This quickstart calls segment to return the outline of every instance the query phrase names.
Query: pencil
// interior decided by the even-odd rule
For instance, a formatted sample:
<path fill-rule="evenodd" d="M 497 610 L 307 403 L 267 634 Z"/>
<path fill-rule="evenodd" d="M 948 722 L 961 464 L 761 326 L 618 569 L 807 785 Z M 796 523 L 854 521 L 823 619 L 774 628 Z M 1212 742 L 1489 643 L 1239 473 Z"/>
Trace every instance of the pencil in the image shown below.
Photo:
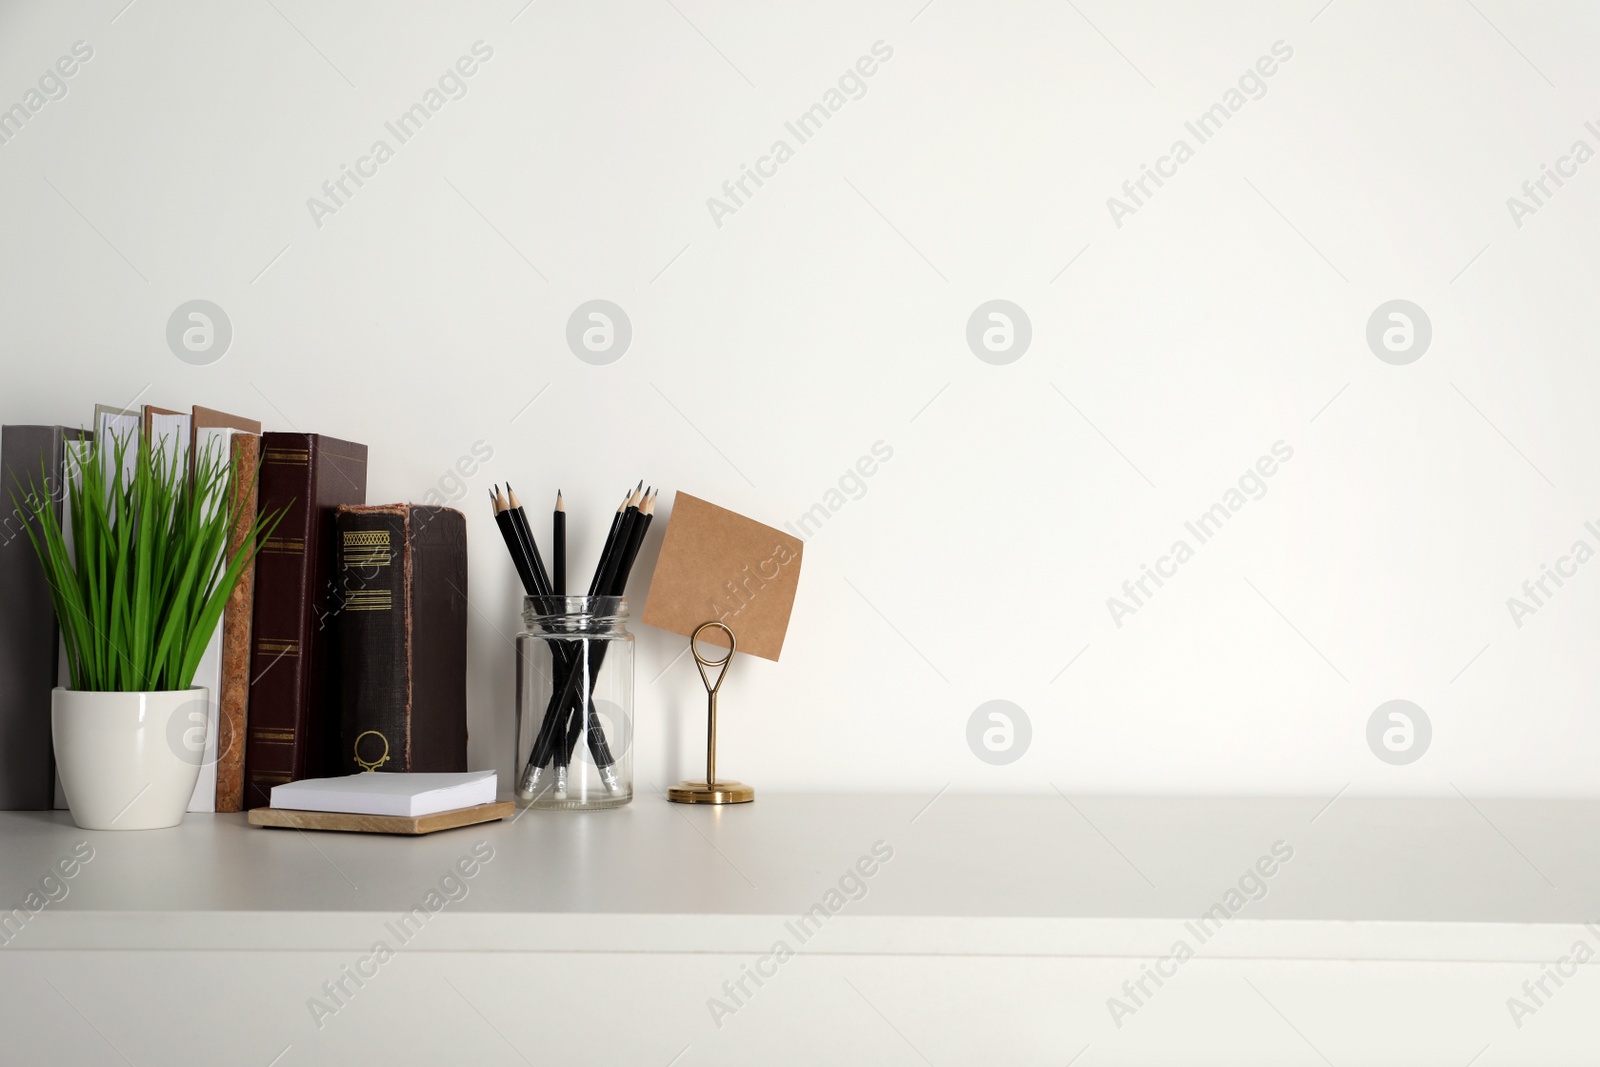
<path fill-rule="evenodd" d="M 615 589 L 616 578 L 621 568 L 622 560 L 640 521 L 640 508 L 643 498 L 642 482 L 640 487 L 631 495 L 612 540 L 597 572 L 596 581 L 598 595 L 605 596 L 621 595 Z"/>
<path fill-rule="evenodd" d="M 639 518 L 623 555 L 617 579 L 613 587 L 613 595 L 621 596 L 625 593 L 627 580 L 636 559 L 649 526 L 653 519 L 655 495 L 650 493 L 640 507 Z"/>
<path fill-rule="evenodd" d="M 602 595 L 602 582 L 608 562 L 614 549 L 615 542 L 626 511 L 633 496 L 633 491 L 629 491 L 617 509 L 601 552 L 589 589 L 588 596 Z"/>
<path fill-rule="evenodd" d="M 550 596 L 552 591 L 549 578 L 527 520 L 525 512 L 513 488 L 507 483 L 507 489 L 511 521 L 518 538 L 523 544 L 529 560 L 539 595 Z"/>
<path fill-rule="evenodd" d="M 634 494 L 617 535 L 602 588 L 602 595 L 619 597 L 624 595 L 628 578 L 652 516 L 653 496 L 648 489 Z M 591 751 L 595 758 L 596 766 L 609 790 L 613 792 L 614 772 L 610 770 L 614 761 L 605 742 L 604 733 L 591 699 L 587 703 L 586 714 L 580 717 L 576 714 L 568 721 L 564 745 L 557 751 L 569 761 L 580 731 L 586 728 Z M 587 691 L 592 691 L 605 658 L 607 646 L 603 645 L 590 657 L 585 646 L 585 656 L 588 678 Z"/>
<path fill-rule="evenodd" d="M 566 515 L 562 493 L 559 489 L 552 517 L 552 587 L 554 595 L 564 597 L 566 593 L 566 557 L 567 553 L 566 536 Z"/>
<path fill-rule="evenodd" d="M 597 767 L 609 793 L 617 790 L 616 777 L 611 768 L 615 761 L 609 749 L 593 703 L 592 690 L 605 656 L 605 645 L 592 652 L 587 640 L 579 645 L 581 662 L 574 662 L 564 684 L 556 715 L 560 725 L 554 739 L 553 757 L 555 769 L 554 796 L 561 800 L 566 796 L 570 762 L 580 735 L 585 734 Z M 644 492 L 642 478 L 639 485 L 625 498 L 619 518 L 615 518 L 591 585 L 591 595 L 614 596 L 611 590 L 633 528 L 637 523 Z M 586 677 L 587 681 L 580 697 L 577 683 Z"/>
<path fill-rule="evenodd" d="M 643 480 L 629 493 L 613 523 L 591 584 L 591 596 L 616 596 L 612 588 L 633 528 L 638 523 L 639 505 L 643 498 Z M 592 706 L 592 698 L 576 702 L 582 706 L 570 711 L 555 751 L 557 766 L 557 791 L 561 789 L 563 761 L 569 762 L 579 736 L 588 725 L 592 751 L 597 738 L 603 746 L 603 734 Z M 565 690 L 576 692 L 580 671 L 588 676 L 588 684 L 583 691 L 587 694 L 591 691 L 604 657 L 604 645 L 591 659 L 586 641 L 583 646 L 583 666 L 575 665 L 573 674 L 566 679 Z M 612 761 L 608 749 L 603 753 L 595 751 L 597 767 L 605 768 Z"/>
<path fill-rule="evenodd" d="M 605 595 L 620 597 L 625 594 L 628 579 L 653 516 L 655 494 L 647 490 L 634 516 L 631 529 L 625 535 L 620 533 L 616 550 L 617 564 Z M 591 747 L 596 757 L 596 764 L 603 777 L 607 776 L 611 762 L 608 747 L 603 755 L 595 746 L 596 736 L 604 745 L 604 734 L 591 705 L 588 723 Z M 589 684 L 592 689 L 606 654 L 607 646 L 602 646 L 597 652 L 589 670 Z M 576 745 L 569 732 L 569 750 Z"/>
<path fill-rule="evenodd" d="M 538 595 L 531 568 L 512 525 L 512 521 L 508 511 L 509 506 L 504 494 L 498 492 L 498 485 L 490 493 L 495 519 L 522 584 L 527 595 Z"/>

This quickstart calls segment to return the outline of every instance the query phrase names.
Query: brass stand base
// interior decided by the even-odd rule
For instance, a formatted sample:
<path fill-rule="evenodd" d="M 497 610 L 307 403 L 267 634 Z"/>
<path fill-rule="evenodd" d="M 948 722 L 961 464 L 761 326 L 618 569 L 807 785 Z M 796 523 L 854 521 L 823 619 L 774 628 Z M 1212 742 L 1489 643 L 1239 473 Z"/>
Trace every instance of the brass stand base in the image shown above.
<path fill-rule="evenodd" d="M 718 780 L 709 788 L 704 780 L 687 780 L 667 790 L 667 798 L 672 802 L 690 804 L 730 804 L 751 802 L 754 798 L 754 787 L 730 780 Z"/>

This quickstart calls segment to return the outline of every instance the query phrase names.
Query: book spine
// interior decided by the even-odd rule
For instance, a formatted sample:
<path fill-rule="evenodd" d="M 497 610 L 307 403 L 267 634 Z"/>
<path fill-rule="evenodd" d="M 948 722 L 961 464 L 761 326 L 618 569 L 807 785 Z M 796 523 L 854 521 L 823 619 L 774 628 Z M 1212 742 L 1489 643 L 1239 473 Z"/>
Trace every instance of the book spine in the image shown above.
<path fill-rule="evenodd" d="M 409 595 L 408 509 L 403 505 L 387 507 L 340 508 L 336 520 L 343 613 L 340 629 L 341 663 L 341 774 L 373 770 L 396 772 L 412 771 L 411 727 L 413 707 L 411 669 L 413 617 Z"/>
<path fill-rule="evenodd" d="M 464 772 L 468 769 L 466 685 L 467 655 L 467 544 L 465 515 L 446 507 L 416 506 L 411 508 L 409 531 L 410 538 L 409 599 L 412 622 L 411 655 L 412 712 L 410 734 L 411 770 L 419 772 Z"/>
<path fill-rule="evenodd" d="M 245 742 L 247 733 L 256 567 L 254 561 L 243 570 L 224 611 L 223 632 L 222 681 L 219 697 L 219 730 L 217 750 L 216 812 L 237 812 L 244 809 Z M 239 433 L 232 438 L 231 458 L 236 474 L 233 503 L 238 517 L 228 543 L 230 559 L 245 548 L 246 536 L 256 520 L 261 439 L 257 434 Z"/>
<path fill-rule="evenodd" d="M 308 684 L 313 762 L 317 769 L 314 776 L 336 774 L 341 766 L 341 691 L 342 677 L 339 632 L 343 619 L 343 603 L 337 573 L 336 514 L 340 506 L 361 506 L 366 503 L 367 449 L 362 445 L 324 437 L 320 439 L 317 487 L 319 552 L 314 561 L 312 616 L 313 635 Z"/>
<path fill-rule="evenodd" d="M 0 582 L 0 810 L 48 810 L 53 806 L 55 781 L 51 729 L 51 692 L 58 678 L 58 632 L 49 584 L 24 527 L 30 522 L 20 503 L 36 486 L 50 494 L 59 518 L 63 495 L 63 431 L 58 427 L 8 426 L 0 430 Z"/>
<path fill-rule="evenodd" d="M 334 512 L 340 504 L 360 504 L 365 499 L 367 451 L 364 446 L 310 434 L 268 433 L 262 439 L 259 508 L 266 512 L 289 509 L 258 555 L 246 750 L 245 808 L 269 805 L 272 785 L 325 774 L 331 767 L 330 739 L 338 738 L 337 723 L 327 724 L 337 707 L 337 599 L 332 597 Z"/>
<path fill-rule="evenodd" d="M 96 432 L 69 428 L 63 430 L 62 457 L 60 476 L 58 512 L 63 546 L 68 555 L 75 558 L 76 538 L 70 501 L 72 492 L 81 488 L 84 475 L 83 466 L 89 462 L 96 442 Z M 74 684 L 71 658 L 57 620 L 58 639 L 56 644 L 57 672 L 56 686 L 71 689 Z M 70 807 L 58 772 L 53 785 L 53 809 L 63 811 Z"/>
<path fill-rule="evenodd" d="M 249 699 L 250 714 L 245 747 L 246 774 L 244 804 L 247 809 L 269 804 L 271 786 L 306 777 L 306 685 L 309 656 L 309 598 L 315 548 L 314 463 L 315 437 L 303 434 L 269 433 L 263 436 L 258 499 L 261 512 L 285 512 L 257 558 L 255 608 L 252 629 Z"/>

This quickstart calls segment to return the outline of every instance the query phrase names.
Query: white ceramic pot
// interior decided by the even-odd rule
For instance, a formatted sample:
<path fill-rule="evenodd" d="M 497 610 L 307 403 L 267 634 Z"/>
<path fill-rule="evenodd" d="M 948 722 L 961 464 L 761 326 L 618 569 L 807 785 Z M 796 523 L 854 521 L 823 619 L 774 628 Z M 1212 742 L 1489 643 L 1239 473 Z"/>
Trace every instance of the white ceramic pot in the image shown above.
<path fill-rule="evenodd" d="M 187 690 L 159 692 L 87 692 L 55 688 L 52 695 L 53 746 L 58 771 L 75 824 L 88 830 L 126 830 L 171 827 L 181 823 L 198 779 L 203 748 L 194 744 L 196 729 L 203 743 L 208 716 L 208 691 L 201 686 Z"/>

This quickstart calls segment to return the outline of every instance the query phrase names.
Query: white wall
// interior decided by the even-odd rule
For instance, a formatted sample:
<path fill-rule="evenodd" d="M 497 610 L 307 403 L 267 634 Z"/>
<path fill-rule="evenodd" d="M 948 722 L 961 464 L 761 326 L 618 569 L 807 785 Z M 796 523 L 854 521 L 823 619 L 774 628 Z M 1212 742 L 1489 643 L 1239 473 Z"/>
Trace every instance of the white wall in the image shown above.
<path fill-rule="evenodd" d="M 740 661 L 724 693 L 722 769 L 763 789 L 1077 791 L 1595 793 L 1598 562 L 1584 566 L 1519 627 L 1506 602 L 1579 539 L 1600 550 L 1594 339 L 1600 163 L 1589 163 L 1518 225 L 1506 200 L 1579 141 L 1600 150 L 1594 48 L 1600 13 L 1586 5 L 1347 0 L 1232 4 L 709 3 L 704 0 L 447 4 L 164 3 L 0 7 L 0 107 L 16 103 L 79 40 L 94 54 L 1 149 L 0 420 L 84 422 L 96 402 L 202 403 L 371 445 L 371 500 L 419 499 L 481 440 L 495 456 L 464 488 L 472 529 L 472 760 L 510 768 L 514 579 L 485 506 L 485 488 L 507 478 L 539 505 L 564 488 L 585 568 L 621 488 L 642 476 L 780 525 L 805 513 L 879 440 L 894 454 L 810 541 L 784 662 Z M 679 638 L 639 628 L 640 787 L 696 773 L 703 696 Z M 596 297 L 626 309 L 632 346 L 608 367 L 580 362 L 563 338 L 569 314 Z M 219 362 L 187 365 L 166 344 L 167 318 L 192 298 L 223 307 L 235 336 Z M 1423 707 L 1434 732 L 1423 758 L 1393 767 L 1368 750 L 1368 717 L 1391 698 Z M 1033 738 L 1020 760 L 992 767 L 968 750 L 968 717 L 995 698 L 1025 708 Z M 991 298 L 1024 308 L 1033 342 L 1015 363 L 991 366 L 967 347 L 967 318 Z M 1383 363 L 1364 338 L 1373 310 L 1397 298 L 1426 310 L 1433 342 L 1415 363 Z M 1280 440 L 1294 453 L 1208 545 L 1184 529 Z M 480 40 L 494 53 L 408 144 L 384 129 Z M 784 129 L 881 40 L 893 54 L 806 144 Z M 1278 43 L 1291 55 L 1207 144 L 1184 129 Z M 382 137 L 396 152 L 337 212 L 314 221 L 306 201 Z M 1182 537 L 1196 554 L 1119 627 L 1106 602 Z M 1195 152 L 1137 211 L 1114 220 L 1106 201 L 1182 137 Z M 783 138 L 795 152 L 736 212 L 714 220 L 706 200 Z"/>

